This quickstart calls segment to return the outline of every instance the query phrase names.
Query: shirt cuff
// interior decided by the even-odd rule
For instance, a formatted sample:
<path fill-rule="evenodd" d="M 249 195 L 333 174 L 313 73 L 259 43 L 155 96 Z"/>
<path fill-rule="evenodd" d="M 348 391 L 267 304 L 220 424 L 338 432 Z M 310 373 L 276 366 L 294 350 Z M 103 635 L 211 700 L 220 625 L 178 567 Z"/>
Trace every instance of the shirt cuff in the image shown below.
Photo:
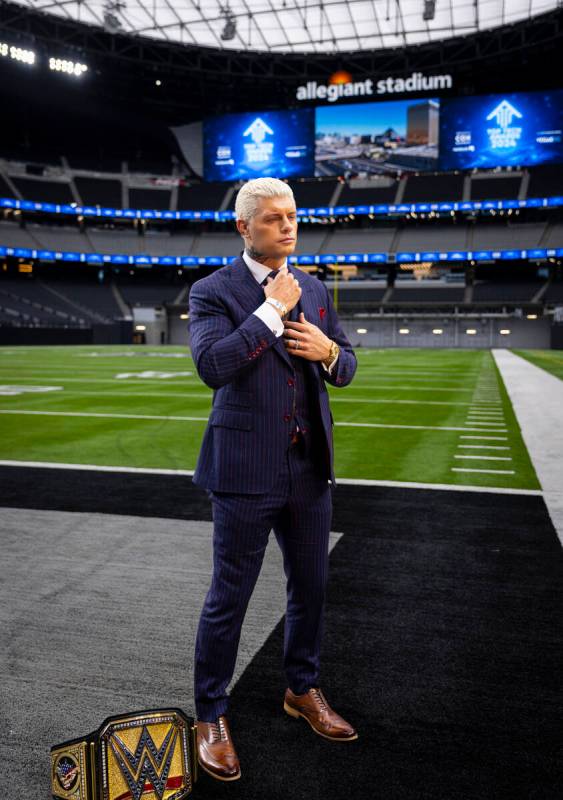
<path fill-rule="evenodd" d="M 321 362 L 323 367 L 328 374 L 330 375 L 338 359 L 339 354 L 338 353 L 331 363 L 327 366 L 326 366 L 324 362 Z"/>
<path fill-rule="evenodd" d="M 261 319 L 266 325 L 277 337 L 281 336 L 284 330 L 283 322 L 277 311 L 275 309 L 270 303 L 265 302 L 257 308 L 253 313 Z"/>

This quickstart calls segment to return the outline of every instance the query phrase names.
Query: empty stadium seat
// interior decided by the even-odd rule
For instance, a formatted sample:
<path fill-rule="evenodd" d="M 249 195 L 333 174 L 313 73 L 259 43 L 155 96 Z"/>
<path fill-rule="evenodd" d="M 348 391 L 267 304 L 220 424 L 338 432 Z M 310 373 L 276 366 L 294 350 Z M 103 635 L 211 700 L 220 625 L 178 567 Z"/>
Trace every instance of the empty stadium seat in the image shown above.
<path fill-rule="evenodd" d="M 460 174 L 445 174 L 443 175 L 413 175 L 408 177 L 404 194 L 402 199 L 404 203 L 411 202 L 409 203 L 432 201 L 448 201 L 453 202 L 462 200 L 463 192 L 464 176 Z"/>

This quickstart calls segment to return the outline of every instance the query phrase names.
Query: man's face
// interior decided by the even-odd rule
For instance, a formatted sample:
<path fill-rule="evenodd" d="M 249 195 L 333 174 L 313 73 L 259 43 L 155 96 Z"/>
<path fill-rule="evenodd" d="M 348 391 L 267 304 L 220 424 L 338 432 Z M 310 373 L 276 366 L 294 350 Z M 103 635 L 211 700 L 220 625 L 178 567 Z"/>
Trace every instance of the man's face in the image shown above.
<path fill-rule="evenodd" d="M 297 219 L 295 202 L 291 199 L 283 196 L 271 198 L 260 198 L 255 215 L 247 222 L 237 219 L 237 228 L 245 240 L 246 249 L 269 258 L 284 258 L 292 254 L 296 246 L 297 234 Z"/>

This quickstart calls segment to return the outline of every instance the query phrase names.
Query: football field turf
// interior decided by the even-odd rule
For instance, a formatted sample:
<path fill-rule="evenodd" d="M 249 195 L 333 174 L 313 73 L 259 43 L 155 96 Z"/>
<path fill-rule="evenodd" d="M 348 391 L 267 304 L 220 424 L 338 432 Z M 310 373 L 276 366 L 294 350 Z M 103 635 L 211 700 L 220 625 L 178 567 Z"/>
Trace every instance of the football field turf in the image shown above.
<path fill-rule="evenodd" d="M 549 372 L 563 381 L 563 351 L 559 350 L 546 350 L 534 349 L 532 350 L 513 350 L 516 354 L 528 360 L 537 366 Z"/>
<path fill-rule="evenodd" d="M 0 424 L 2 428 L 0 459 L 193 471 L 211 405 L 212 391 L 199 380 L 187 348 L 162 346 L 111 346 L 0 347 Z M 366 349 L 359 348 L 357 376 L 348 388 L 329 388 L 335 424 L 335 471 L 338 478 L 536 489 L 540 488 L 506 392 L 490 351 Z"/>

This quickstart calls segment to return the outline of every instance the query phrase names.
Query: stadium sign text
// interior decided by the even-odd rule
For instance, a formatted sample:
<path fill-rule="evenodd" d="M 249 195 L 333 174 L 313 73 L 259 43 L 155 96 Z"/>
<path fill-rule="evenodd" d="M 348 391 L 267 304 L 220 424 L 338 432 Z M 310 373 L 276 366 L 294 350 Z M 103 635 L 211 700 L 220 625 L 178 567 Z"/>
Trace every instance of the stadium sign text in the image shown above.
<path fill-rule="evenodd" d="M 449 74 L 427 76 L 419 72 L 413 72 L 409 78 L 399 78 L 389 77 L 381 79 L 376 82 L 371 79 L 345 83 L 319 84 L 315 81 L 309 81 L 306 85 L 298 86 L 295 97 L 300 101 L 323 100 L 334 102 L 344 97 L 352 97 L 414 92 L 443 90 L 453 88 L 453 77 Z"/>

